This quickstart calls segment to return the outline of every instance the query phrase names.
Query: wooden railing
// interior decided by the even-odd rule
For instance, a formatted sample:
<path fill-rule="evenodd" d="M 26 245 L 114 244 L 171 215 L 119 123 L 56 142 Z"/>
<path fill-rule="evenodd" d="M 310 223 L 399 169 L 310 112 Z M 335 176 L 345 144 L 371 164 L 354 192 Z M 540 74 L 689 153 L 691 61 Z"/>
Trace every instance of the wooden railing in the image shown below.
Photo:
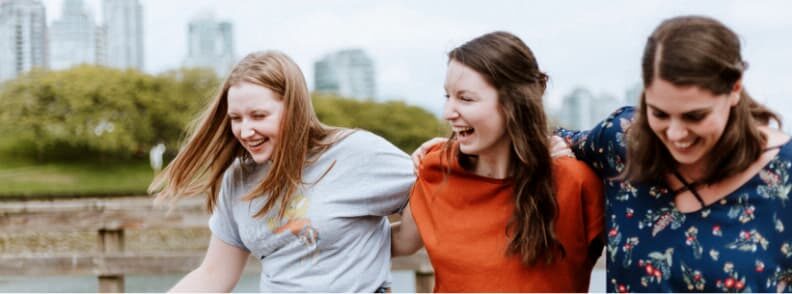
<path fill-rule="evenodd" d="M 124 276 L 130 274 L 151 274 L 186 273 L 197 267 L 202 260 L 205 252 L 200 250 L 170 250 L 137 252 L 127 251 L 125 244 L 125 232 L 132 230 L 177 229 L 198 229 L 207 227 L 208 215 L 203 209 L 203 202 L 199 199 L 184 199 L 170 211 L 168 207 L 155 207 L 150 197 L 122 197 L 118 198 L 95 198 L 64 200 L 41 200 L 0 202 L 0 232 L 7 234 L 18 234 L 64 232 L 96 232 L 97 250 L 90 252 L 0 253 L 0 275 L 44 276 L 49 275 L 96 275 L 99 281 L 99 292 L 124 292 Z M 423 250 L 412 256 L 392 259 L 392 270 L 407 270 L 415 272 L 416 292 L 431 292 L 434 280 L 433 271 Z M 258 271 L 258 261 L 251 257 L 245 271 Z"/>

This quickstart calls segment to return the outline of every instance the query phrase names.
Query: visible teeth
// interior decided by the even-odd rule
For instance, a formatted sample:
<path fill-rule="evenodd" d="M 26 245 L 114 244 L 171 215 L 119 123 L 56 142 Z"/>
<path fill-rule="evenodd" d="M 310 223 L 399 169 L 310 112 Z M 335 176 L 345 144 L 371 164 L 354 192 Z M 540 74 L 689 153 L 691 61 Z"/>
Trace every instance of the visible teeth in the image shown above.
<path fill-rule="evenodd" d="M 691 141 L 689 142 L 684 142 L 686 143 L 680 142 L 674 142 L 675 147 L 680 148 L 686 148 L 690 147 L 693 143 L 695 141 Z"/>
<path fill-rule="evenodd" d="M 474 129 L 472 128 L 456 128 L 455 131 L 459 133 L 464 132 L 472 131 Z"/>
<path fill-rule="evenodd" d="M 262 144 L 267 140 L 265 139 L 260 139 L 262 140 L 252 141 L 248 144 L 251 147 L 257 147 Z"/>

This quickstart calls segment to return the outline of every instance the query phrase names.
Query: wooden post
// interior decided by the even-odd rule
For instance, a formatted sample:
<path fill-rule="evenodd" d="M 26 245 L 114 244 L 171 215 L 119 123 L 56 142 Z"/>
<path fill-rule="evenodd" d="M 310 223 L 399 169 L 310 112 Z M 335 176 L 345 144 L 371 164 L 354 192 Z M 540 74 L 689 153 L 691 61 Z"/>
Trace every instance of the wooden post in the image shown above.
<path fill-rule="evenodd" d="M 430 272 L 426 272 L 419 270 L 415 270 L 415 289 L 416 293 L 432 293 L 434 289 L 434 276 L 433 272 L 429 271 Z"/>
<path fill-rule="evenodd" d="M 100 229 L 98 239 L 100 252 L 107 254 L 108 253 L 120 253 L 124 251 L 124 233 L 123 229 L 108 230 L 106 229 Z M 99 283 L 99 293 L 120 293 L 124 292 L 124 276 L 116 274 L 117 275 L 101 275 L 98 277 Z"/>

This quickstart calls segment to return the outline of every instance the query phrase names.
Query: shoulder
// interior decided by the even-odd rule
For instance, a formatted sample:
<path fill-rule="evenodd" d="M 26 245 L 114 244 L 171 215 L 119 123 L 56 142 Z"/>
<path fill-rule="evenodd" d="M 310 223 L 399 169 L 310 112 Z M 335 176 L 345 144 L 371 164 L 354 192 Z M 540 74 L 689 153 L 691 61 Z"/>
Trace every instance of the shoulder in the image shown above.
<path fill-rule="evenodd" d="M 553 168 L 554 176 L 559 186 L 566 186 L 570 185 L 575 186 L 599 185 L 601 181 L 595 172 L 585 163 L 576 159 L 567 157 L 562 157 L 553 159 Z"/>
<path fill-rule="evenodd" d="M 345 134 L 341 135 L 341 139 L 334 144 L 332 149 L 337 149 L 342 153 L 361 155 L 372 154 L 383 151 L 398 152 L 406 155 L 405 153 L 386 139 L 369 131 L 360 129 L 351 129 L 347 130 L 344 130 Z"/>
<path fill-rule="evenodd" d="M 635 107 L 631 106 L 625 106 L 616 110 L 603 121 L 600 126 L 605 129 L 612 129 L 621 132 L 627 131 L 628 127 L 633 123 L 638 111 Z"/>
<path fill-rule="evenodd" d="M 453 163 L 457 157 L 451 156 L 450 157 L 448 152 L 455 149 L 455 145 L 448 147 L 444 142 L 430 147 L 427 151 L 426 155 L 422 158 L 419 169 L 419 179 L 430 182 L 440 181 L 443 177 L 449 175 L 444 175 L 445 173 L 454 174 L 457 172 L 454 168 L 459 166 Z"/>

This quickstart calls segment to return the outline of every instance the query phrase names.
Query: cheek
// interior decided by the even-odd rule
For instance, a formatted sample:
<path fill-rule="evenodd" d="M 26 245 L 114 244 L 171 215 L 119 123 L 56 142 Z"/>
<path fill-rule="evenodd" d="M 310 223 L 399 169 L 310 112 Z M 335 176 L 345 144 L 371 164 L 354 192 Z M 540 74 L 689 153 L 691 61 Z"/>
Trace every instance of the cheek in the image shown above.
<path fill-rule="evenodd" d="M 707 120 L 703 122 L 696 127 L 697 131 L 698 132 L 703 135 L 705 134 L 709 136 L 716 137 L 720 137 L 725 130 L 726 125 L 727 121 L 726 119 L 713 119 L 711 120 Z"/>
<path fill-rule="evenodd" d="M 656 135 L 661 136 L 662 132 L 666 127 L 666 123 L 651 116 L 648 116 L 647 122 L 648 122 L 649 127 Z"/>
<path fill-rule="evenodd" d="M 281 121 L 280 117 L 277 117 L 272 120 L 268 122 L 268 129 L 273 137 L 278 137 L 278 135 L 280 131 L 281 125 Z"/>
<path fill-rule="evenodd" d="M 241 129 L 239 125 L 239 124 L 232 122 L 230 124 L 231 131 L 233 135 L 237 138 L 241 137 L 240 136 Z"/>

